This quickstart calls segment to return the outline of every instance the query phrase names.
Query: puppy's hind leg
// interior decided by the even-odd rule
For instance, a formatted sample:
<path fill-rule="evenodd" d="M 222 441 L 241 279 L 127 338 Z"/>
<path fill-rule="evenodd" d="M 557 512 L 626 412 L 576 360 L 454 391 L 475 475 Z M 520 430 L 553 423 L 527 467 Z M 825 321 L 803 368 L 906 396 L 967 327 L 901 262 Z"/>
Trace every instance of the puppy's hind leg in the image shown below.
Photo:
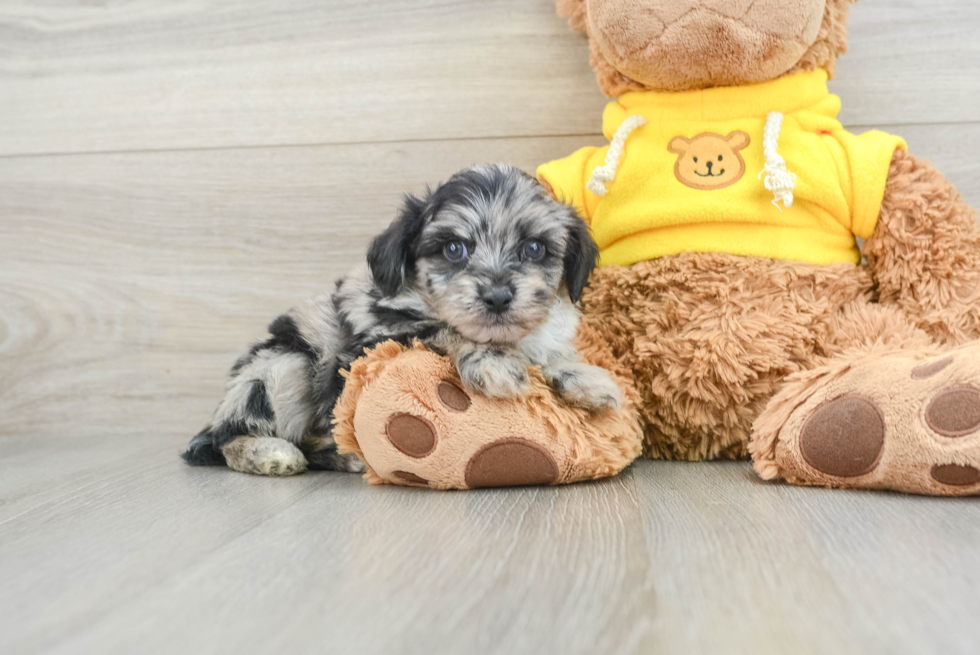
<path fill-rule="evenodd" d="M 297 446 L 305 435 L 312 416 L 309 394 L 310 360 L 301 353 L 285 351 L 274 345 L 255 350 L 237 366 L 228 385 L 224 399 L 216 411 L 213 424 L 193 439 L 184 459 L 191 463 L 217 463 L 221 458 L 232 469 L 247 473 L 274 476 L 294 475 L 307 469 L 307 460 Z"/>
<path fill-rule="evenodd" d="M 336 440 L 328 433 L 321 436 L 308 438 L 301 445 L 302 450 L 306 457 L 309 470 L 323 470 L 362 473 L 366 470 L 363 462 L 354 454 L 341 455 L 337 451 Z"/>
<path fill-rule="evenodd" d="M 288 441 L 273 437 L 260 437 L 244 435 L 235 438 L 220 448 L 229 467 L 240 472 L 271 476 L 288 476 L 303 472 L 307 467 L 307 461 L 300 449 Z"/>

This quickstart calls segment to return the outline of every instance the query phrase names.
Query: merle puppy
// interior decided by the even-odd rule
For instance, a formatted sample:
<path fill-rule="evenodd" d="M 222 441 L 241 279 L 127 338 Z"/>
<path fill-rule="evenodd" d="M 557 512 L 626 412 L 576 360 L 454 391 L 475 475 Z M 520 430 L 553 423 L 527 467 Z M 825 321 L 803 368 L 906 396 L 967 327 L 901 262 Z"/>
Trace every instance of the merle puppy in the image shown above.
<path fill-rule="evenodd" d="M 545 378 L 567 402 L 592 410 L 620 407 L 620 392 L 605 370 L 581 362 L 572 343 L 580 316 L 574 306 L 597 260 L 597 249 L 587 227 L 572 208 L 554 201 L 533 178 L 507 165 L 482 165 L 461 171 L 423 198 L 407 195 L 400 216 L 370 246 L 366 262 L 336 283 L 335 293 L 317 298 L 276 318 L 269 327 L 270 338 L 253 346 L 231 369 L 227 391 L 210 424 L 192 439 L 183 459 L 194 465 L 226 465 L 241 472 L 287 476 L 311 468 L 351 471 L 364 470 L 356 456 L 338 454 L 331 433 L 332 410 L 345 384 L 341 374 L 366 348 L 391 338 L 405 344 L 417 339 L 454 360 L 463 383 L 475 392 L 497 397 L 514 397 L 529 390 L 528 365 L 540 366 Z"/>

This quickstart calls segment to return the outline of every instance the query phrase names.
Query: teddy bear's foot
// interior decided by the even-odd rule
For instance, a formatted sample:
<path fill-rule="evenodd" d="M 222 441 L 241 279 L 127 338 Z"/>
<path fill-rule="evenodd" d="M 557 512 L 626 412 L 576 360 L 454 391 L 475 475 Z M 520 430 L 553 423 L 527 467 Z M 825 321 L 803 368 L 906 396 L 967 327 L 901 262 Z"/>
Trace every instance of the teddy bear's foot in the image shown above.
<path fill-rule="evenodd" d="M 772 402 L 756 423 L 751 446 L 757 471 L 765 478 L 781 477 L 796 484 L 882 489 L 934 495 L 980 495 L 980 343 L 975 342 L 925 359 L 901 353 L 880 357 L 856 355 L 851 362 L 833 362 L 824 370 L 789 384 Z"/>
<path fill-rule="evenodd" d="M 335 411 L 337 419 L 334 433 L 341 452 L 357 452 L 367 464 L 366 478 L 372 482 L 445 489 L 558 484 L 613 475 L 630 463 L 639 453 L 641 434 L 633 411 L 607 411 L 593 414 L 561 403 L 539 375 L 531 375 L 531 390 L 517 399 L 497 399 L 465 391 L 450 360 L 422 348 L 405 349 L 391 342 L 379 346 L 353 365 L 345 391 Z"/>

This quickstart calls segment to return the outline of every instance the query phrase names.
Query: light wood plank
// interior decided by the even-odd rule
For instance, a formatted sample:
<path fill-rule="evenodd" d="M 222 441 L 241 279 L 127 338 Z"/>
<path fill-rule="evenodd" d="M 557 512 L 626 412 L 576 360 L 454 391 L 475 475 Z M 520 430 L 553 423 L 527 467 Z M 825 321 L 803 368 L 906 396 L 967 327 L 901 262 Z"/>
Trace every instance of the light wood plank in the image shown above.
<path fill-rule="evenodd" d="M 401 193 L 421 190 L 427 182 L 443 179 L 462 166 L 484 160 L 507 160 L 532 171 L 537 163 L 563 155 L 597 138 L 551 138 L 316 147 L 0 159 L 0 359 L 0 435 L 61 436 L 191 434 L 206 420 L 221 393 L 225 371 L 248 343 L 260 337 L 267 322 L 294 303 L 330 288 L 331 282 L 363 257 L 368 241 L 392 219 Z M 913 151 L 932 160 L 958 184 L 968 201 L 980 207 L 980 171 L 974 153 L 980 150 L 980 126 L 915 126 L 903 130 Z"/>
<path fill-rule="evenodd" d="M 250 342 L 261 337 L 270 319 L 307 297 L 331 290 L 333 281 L 363 259 L 368 242 L 392 220 L 404 191 L 420 191 L 464 166 L 484 160 L 508 160 L 532 169 L 537 162 L 567 154 L 589 139 L 553 138 L 491 141 L 435 142 L 348 146 L 0 159 L 0 354 L 0 434 L 60 435 L 189 433 L 200 428 L 220 396 L 226 369 Z"/>
<path fill-rule="evenodd" d="M 583 35 L 573 34 L 556 14 L 551 0 L 494 0 L 490 2 L 427 0 L 380 0 L 369 3 L 306 0 L 285 4 L 262 0 L 234 2 L 36 4 L 25 0 L 0 4 L 0 154 L 107 151 L 598 133 L 604 99 L 597 90 Z M 944 123 L 975 120 L 980 101 L 980 4 L 970 0 L 863 0 L 853 8 L 851 53 L 842 61 L 834 89 L 844 97 L 844 122 L 856 124 Z"/>
<path fill-rule="evenodd" d="M 354 142 L 596 132 L 603 99 L 596 89 L 583 38 L 569 30 L 549 0 L 495 0 L 487 3 L 464 0 L 379 0 L 368 3 L 337 0 L 284 3 L 257 0 L 217 4 L 200 0 L 177 3 L 58 5 L 17 4 L 0 12 L 6 44 L 0 55 L 0 153 L 72 152 Z"/>
<path fill-rule="evenodd" d="M 980 506 L 974 501 L 794 488 L 760 483 L 746 465 L 639 462 L 616 480 L 560 488 L 451 493 L 368 487 L 356 476 L 322 473 L 275 481 L 183 465 L 176 455 L 213 409 L 231 361 L 277 312 L 323 288 L 362 256 L 368 240 L 392 218 L 399 197 L 477 161 L 505 160 L 527 168 L 602 138 L 596 136 L 601 107 L 582 36 L 570 33 L 547 0 L 381 0 L 372 3 L 324 2 L 34 3 L 10 0 L 0 8 L 0 653 L 486 653 L 974 653 L 979 642 Z M 903 133 L 915 153 L 931 160 L 979 207 L 980 5 L 970 0 L 862 0 L 853 10 L 852 47 L 832 88 L 844 98 L 844 122 Z M 114 154 L 46 156 L 44 152 L 147 151 Z"/>
<path fill-rule="evenodd" d="M 800 488 L 757 482 L 747 464 L 640 462 L 615 480 L 565 487 L 442 493 L 365 486 L 355 475 L 319 474 L 284 480 L 260 479 L 222 470 L 187 468 L 162 446 L 38 494 L 33 509 L 0 523 L 0 650 L 16 653 L 334 652 L 339 653 L 647 653 L 970 653 L 980 637 L 975 589 L 980 582 L 980 504 L 970 501 Z"/>
<path fill-rule="evenodd" d="M 851 7 L 849 50 L 839 61 L 837 77 L 831 84 L 831 90 L 842 97 L 841 120 L 846 124 L 898 125 L 907 124 L 973 122 L 980 120 L 977 108 L 980 101 L 980 41 L 975 36 L 980 25 L 980 4 L 972 0 L 861 0 Z"/>

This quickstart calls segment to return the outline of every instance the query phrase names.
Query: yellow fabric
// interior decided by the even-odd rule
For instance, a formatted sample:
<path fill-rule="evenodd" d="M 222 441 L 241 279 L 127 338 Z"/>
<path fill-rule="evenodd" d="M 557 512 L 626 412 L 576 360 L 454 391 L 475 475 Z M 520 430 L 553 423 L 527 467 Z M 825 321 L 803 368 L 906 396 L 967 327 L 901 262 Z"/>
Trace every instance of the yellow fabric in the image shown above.
<path fill-rule="evenodd" d="M 608 192 L 601 198 L 585 188 L 595 168 L 604 165 L 609 147 L 584 147 L 570 156 L 539 166 L 538 173 L 564 201 L 574 205 L 589 223 L 601 251 L 601 265 L 624 265 L 688 251 L 713 252 L 816 263 L 860 262 L 854 235 L 867 239 L 874 230 L 893 152 L 906 146 L 902 138 L 874 130 L 857 136 L 846 131 L 837 120 L 841 100 L 827 91 L 827 72 L 820 70 L 788 76 L 762 84 L 684 92 L 631 92 L 608 104 L 603 115 L 603 132 L 610 141 L 627 116 L 642 115 L 648 122 L 628 136 L 613 181 L 606 183 Z M 764 167 L 763 132 L 770 111 L 784 114 L 777 152 L 785 159 L 788 170 L 797 175 L 792 207 L 777 207 L 759 176 Z M 721 144 L 726 137 L 734 145 L 722 162 L 714 161 L 716 172 L 744 161 L 744 174 L 723 188 L 694 188 L 683 180 L 697 181 L 690 172 L 705 163 L 688 161 L 685 172 L 674 169 L 687 143 Z M 742 148 L 743 138 L 736 132 L 746 132 L 750 140 Z"/>

